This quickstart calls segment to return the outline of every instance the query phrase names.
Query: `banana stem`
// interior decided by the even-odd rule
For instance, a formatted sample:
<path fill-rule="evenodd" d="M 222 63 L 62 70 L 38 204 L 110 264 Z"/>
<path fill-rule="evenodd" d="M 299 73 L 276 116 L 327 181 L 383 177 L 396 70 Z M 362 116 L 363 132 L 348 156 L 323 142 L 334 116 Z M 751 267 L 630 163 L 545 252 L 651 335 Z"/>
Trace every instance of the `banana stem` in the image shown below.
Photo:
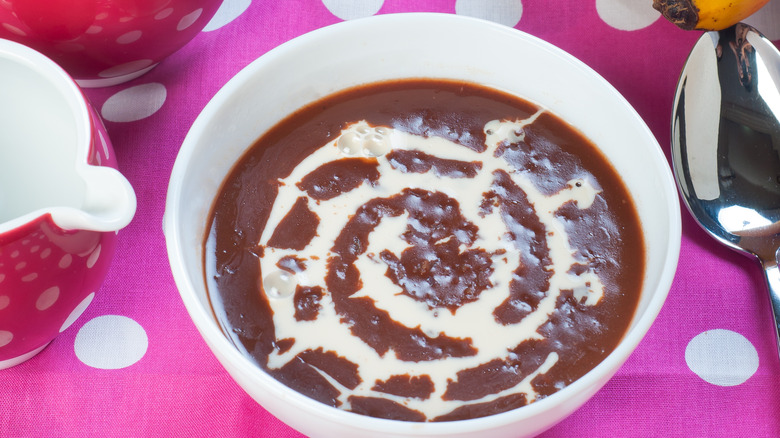
<path fill-rule="evenodd" d="M 694 30 L 698 24 L 699 20 L 699 8 L 690 0 L 653 0 L 653 8 L 657 10 L 668 20 L 682 29 L 687 30 Z"/>

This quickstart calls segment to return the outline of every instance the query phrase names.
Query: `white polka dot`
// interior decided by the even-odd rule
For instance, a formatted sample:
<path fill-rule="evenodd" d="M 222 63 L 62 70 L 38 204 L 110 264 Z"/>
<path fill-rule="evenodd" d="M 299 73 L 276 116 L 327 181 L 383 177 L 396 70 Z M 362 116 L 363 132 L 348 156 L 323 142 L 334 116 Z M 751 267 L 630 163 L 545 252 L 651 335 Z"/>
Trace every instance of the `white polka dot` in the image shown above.
<path fill-rule="evenodd" d="M 516 26 L 522 17 L 523 7 L 521 0 L 494 0 L 487 2 L 483 0 L 456 0 L 455 7 L 456 14 L 484 19 L 512 27 Z"/>
<path fill-rule="evenodd" d="M 652 2 L 645 0 L 596 0 L 596 9 L 601 19 L 610 26 L 619 30 L 631 31 L 641 29 L 650 25 L 660 18 L 660 13 L 652 7 Z"/>
<path fill-rule="evenodd" d="M 56 302 L 59 297 L 60 291 L 59 287 L 55 286 L 45 290 L 39 297 L 36 302 L 36 308 L 41 311 L 45 310 L 49 308 Z"/>
<path fill-rule="evenodd" d="M 154 61 L 150 59 L 141 59 L 114 66 L 98 73 L 98 76 L 102 78 L 112 78 L 130 74 L 149 67 L 153 65 Z"/>
<path fill-rule="evenodd" d="M 119 44 L 130 44 L 139 40 L 143 36 L 143 32 L 139 30 L 135 30 L 128 32 L 117 37 L 116 42 Z"/>
<path fill-rule="evenodd" d="M 92 25 L 84 32 L 87 34 L 97 34 L 99 33 L 104 29 L 100 26 L 96 25 Z"/>
<path fill-rule="evenodd" d="M 102 114 L 105 119 L 114 122 L 127 122 L 136 121 L 150 116 L 160 109 L 164 103 L 167 95 L 166 87 L 159 83 L 150 83 L 146 84 L 138 85 L 120 91 L 107 99 L 102 108 Z"/>
<path fill-rule="evenodd" d="M 93 252 L 89 256 L 86 264 L 87 268 L 91 268 L 95 265 L 98 260 L 100 256 L 101 250 L 101 245 L 97 245 L 97 246 Z"/>
<path fill-rule="evenodd" d="M 40 247 L 39 245 L 35 245 L 30 248 L 30 253 L 37 253 L 35 252 L 39 251 Z"/>
<path fill-rule="evenodd" d="M 0 274 L 0 283 L 2 283 L 5 279 L 6 278 L 5 274 L 1 273 Z"/>
<path fill-rule="evenodd" d="M 181 18 L 176 28 L 179 31 L 185 30 L 195 23 L 202 13 L 204 9 L 199 8 Z"/>
<path fill-rule="evenodd" d="M 31 282 L 38 278 L 38 274 L 33 272 L 24 276 L 21 278 L 22 282 Z"/>
<path fill-rule="evenodd" d="M 42 259 L 46 259 L 51 253 L 52 252 L 50 248 L 46 248 L 41 252 L 40 257 Z"/>
<path fill-rule="evenodd" d="M 157 20 L 161 20 L 166 18 L 172 14 L 174 10 L 172 9 L 174 8 L 166 8 L 157 13 L 154 17 Z"/>
<path fill-rule="evenodd" d="M 108 17 L 110 15 L 106 12 L 102 12 L 98 14 L 95 17 L 96 20 L 102 20 Z"/>
<path fill-rule="evenodd" d="M 777 25 L 780 20 L 780 5 L 776 2 L 769 2 L 758 11 L 743 21 L 743 22 L 752 26 L 759 30 L 766 37 L 771 40 L 780 40 L 780 26 Z"/>
<path fill-rule="evenodd" d="M 343 20 L 351 20 L 375 15 L 381 8 L 384 2 L 383 0 L 322 0 L 323 3 L 330 12 L 337 17 Z"/>
<path fill-rule="evenodd" d="M 7 345 L 11 342 L 13 338 L 13 334 L 11 332 L 3 330 L 0 330 L 0 347 L 3 347 Z"/>
<path fill-rule="evenodd" d="M 133 17 L 131 16 L 125 16 L 127 17 L 122 17 L 117 20 L 121 23 L 125 23 L 133 20 Z"/>
<path fill-rule="evenodd" d="M 3 295 L 4 296 L 0 296 L 0 310 L 7 308 L 10 303 L 10 297 Z"/>
<path fill-rule="evenodd" d="M 15 269 L 16 271 L 20 271 L 26 267 L 27 263 L 25 262 L 20 262 L 15 267 Z"/>
<path fill-rule="evenodd" d="M 63 332 L 75 322 L 87 308 L 91 302 L 94 298 L 95 294 L 96 293 L 92 292 L 75 308 L 64 322 L 62 326 L 59 331 Z"/>
<path fill-rule="evenodd" d="M 60 260 L 58 264 L 58 266 L 62 269 L 66 269 L 71 266 L 72 262 L 73 259 L 71 254 L 65 254 Z"/>
<path fill-rule="evenodd" d="M 688 344 L 685 351 L 685 359 L 688 366 L 694 373 L 709 383 L 720 386 L 733 386 L 742 384 L 757 371 L 759 364 L 758 354 L 754 346 L 742 335 L 729 330 L 717 329 L 703 332 L 692 339 Z"/>
<path fill-rule="evenodd" d="M 1 23 L 2 27 L 3 27 L 10 32 L 15 34 L 19 36 L 26 36 L 26 33 L 22 30 L 18 28 L 7 23 Z"/>
<path fill-rule="evenodd" d="M 142 359 L 148 348 L 148 338 L 144 329 L 135 321 L 127 317 L 116 315 L 104 315 L 88 321 L 79 331 L 75 339 L 74 349 L 77 357 L 85 364 L 92 367 L 102 369 L 118 369 L 130 366 Z"/>
<path fill-rule="evenodd" d="M 14 250 L 10 255 L 11 258 L 15 258 L 19 257 L 20 253 L 18 250 Z"/>
<path fill-rule="evenodd" d="M 228 24 L 240 16 L 251 5 L 251 0 L 224 0 L 210 21 L 202 31 L 208 32 L 218 29 Z"/>

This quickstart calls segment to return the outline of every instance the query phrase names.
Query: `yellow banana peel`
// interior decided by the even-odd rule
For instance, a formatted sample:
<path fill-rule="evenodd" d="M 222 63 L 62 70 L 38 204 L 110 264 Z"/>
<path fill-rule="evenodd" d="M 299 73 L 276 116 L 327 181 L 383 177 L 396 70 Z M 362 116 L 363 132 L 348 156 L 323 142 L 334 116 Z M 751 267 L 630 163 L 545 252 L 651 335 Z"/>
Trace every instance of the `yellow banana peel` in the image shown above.
<path fill-rule="evenodd" d="M 729 27 L 745 19 L 763 7 L 770 0 L 653 0 L 653 7 L 660 12 L 668 20 L 684 30 L 721 30 Z"/>

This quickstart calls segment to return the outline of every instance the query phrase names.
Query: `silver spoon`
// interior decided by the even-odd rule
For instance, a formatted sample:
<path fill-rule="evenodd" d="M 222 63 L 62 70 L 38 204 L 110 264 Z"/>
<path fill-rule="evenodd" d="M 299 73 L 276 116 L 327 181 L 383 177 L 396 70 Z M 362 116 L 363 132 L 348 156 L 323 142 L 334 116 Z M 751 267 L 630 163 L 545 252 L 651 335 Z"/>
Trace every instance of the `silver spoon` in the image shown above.
<path fill-rule="evenodd" d="M 780 270 L 778 264 L 780 241 L 780 51 L 756 29 L 741 23 L 725 30 L 705 33 L 693 47 L 679 80 L 672 113 L 672 157 L 676 179 L 687 207 L 703 228 L 723 244 L 757 258 L 761 263 L 768 287 L 778 344 L 780 350 Z"/>

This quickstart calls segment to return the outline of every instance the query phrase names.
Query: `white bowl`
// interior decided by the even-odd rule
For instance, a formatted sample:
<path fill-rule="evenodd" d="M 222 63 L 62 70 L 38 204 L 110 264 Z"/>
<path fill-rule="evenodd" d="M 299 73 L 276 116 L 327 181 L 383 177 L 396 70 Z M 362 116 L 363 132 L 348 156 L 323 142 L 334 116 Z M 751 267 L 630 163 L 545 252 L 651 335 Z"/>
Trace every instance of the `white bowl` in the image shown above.
<path fill-rule="evenodd" d="M 462 437 L 473 436 L 514 437 L 539 434 L 575 411 L 609 380 L 640 342 L 659 312 L 668 293 L 676 268 L 682 232 L 676 187 L 666 159 L 650 130 L 626 100 L 603 78 L 567 53 L 534 37 L 502 25 L 456 15 L 417 13 L 379 16 L 341 23 L 311 32 L 275 48 L 245 68 L 224 86 L 196 119 L 182 146 L 171 175 L 164 221 L 165 236 L 173 274 L 188 312 L 211 350 L 238 384 L 268 411 L 292 427 L 310 436 L 354 437 L 377 436 L 414 437 Z M 640 303 L 629 329 L 617 348 L 592 371 L 552 396 L 511 411 L 477 419 L 436 423 L 414 423 L 373 418 L 329 407 L 300 394 L 275 380 L 242 355 L 223 334 L 211 312 L 203 273 L 203 244 L 210 208 L 225 176 L 245 150 L 262 134 L 294 110 L 343 88 L 376 81 L 412 77 L 463 79 L 501 89 L 546 107 L 581 131 L 598 146 L 623 178 L 638 208 L 646 244 L 646 270 Z"/>

